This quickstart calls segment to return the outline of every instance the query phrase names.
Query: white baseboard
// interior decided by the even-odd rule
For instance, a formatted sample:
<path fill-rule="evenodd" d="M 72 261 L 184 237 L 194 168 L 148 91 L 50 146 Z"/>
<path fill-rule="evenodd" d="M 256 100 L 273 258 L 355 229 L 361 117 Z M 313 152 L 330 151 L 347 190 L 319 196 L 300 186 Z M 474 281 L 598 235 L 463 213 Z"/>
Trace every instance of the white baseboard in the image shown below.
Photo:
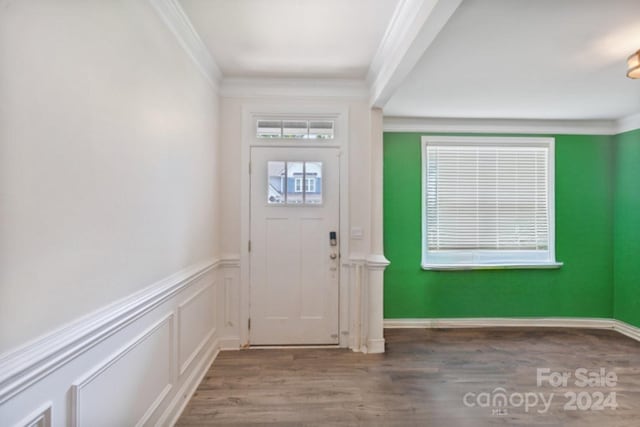
<path fill-rule="evenodd" d="M 402 319 L 384 319 L 384 327 L 389 329 L 398 328 L 480 328 L 503 327 L 543 327 L 566 328 L 607 329 L 616 331 L 640 342 L 640 328 L 634 326 L 619 320 L 603 318 L 576 318 L 550 317 L 548 318 L 424 318 Z"/>
<path fill-rule="evenodd" d="M 240 342 L 240 338 L 238 337 L 222 337 L 224 338 L 220 338 L 219 343 L 220 350 L 226 351 L 229 350 L 239 350 L 241 347 Z"/>
<path fill-rule="evenodd" d="M 369 339 L 368 341 L 367 339 L 366 353 L 373 354 L 380 353 L 384 353 L 385 351 L 385 340 L 383 339 Z"/>
<path fill-rule="evenodd" d="M 219 344 L 216 340 L 207 352 L 191 375 L 185 380 L 183 386 L 180 388 L 171 402 L 156 424 L 173 426 L 177 421 L 200 384 L 220 352 Z M 170 419 L 169 423 L 165 422 Z"/>
<path fill-rule="evenodd" d="M 614 330 L 635 340 L 640 341 L 640 328 L 619 320 L 614 320 Z"/>
<path fill-rule="evenodd" d="M 90 425 L 97 420 L 110 425 L 165 425 L 168 420 L 175 422 L 221 348 L 239 348 L 239 341 L 237 327 L 237 263 L 227 259 L 198 264 L 179 272 L 128 297 L 81 318 L 40 338 L 0 356 L 0 417 L 3 425 L 23 426 L 23 420 L 44 419 L 40 425 Z M 109 399 L 110 405 L 99 404 Z M 137 387 L 127 387 L 132 382 Z"/>

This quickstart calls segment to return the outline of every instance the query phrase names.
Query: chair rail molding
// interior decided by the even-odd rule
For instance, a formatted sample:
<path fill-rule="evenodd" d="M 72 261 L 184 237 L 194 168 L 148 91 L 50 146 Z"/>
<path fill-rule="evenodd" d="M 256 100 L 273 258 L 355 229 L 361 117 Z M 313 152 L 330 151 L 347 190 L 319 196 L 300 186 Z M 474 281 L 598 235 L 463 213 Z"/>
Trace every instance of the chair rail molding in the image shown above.
<path fill-rule="evenodd" d="M 36 419 L 45 420 L 43 425 L 72 425 L 74 420 L 87 419 L 87 415 L 109 410 L 95 405 L 95 396 L 108 395 L 113 387 L 108 384 L 123 384 L 134 380 L 141 386 L 142 394 L 133 407 L 127 409 L 127 421 L 156 423 L 177 418 L 221 348 L 239 349 L 237 312 L 239 264 L 237 259 L 230 257 L 197 263 L 133 294 L 100 309 L 0 356 L 0 419 L 12 426 L 21 420 Z M 148 375 L 149 365 L 158 372 L 158 376 Z M 160 348 L 164 357 L 150 357 Z"/>

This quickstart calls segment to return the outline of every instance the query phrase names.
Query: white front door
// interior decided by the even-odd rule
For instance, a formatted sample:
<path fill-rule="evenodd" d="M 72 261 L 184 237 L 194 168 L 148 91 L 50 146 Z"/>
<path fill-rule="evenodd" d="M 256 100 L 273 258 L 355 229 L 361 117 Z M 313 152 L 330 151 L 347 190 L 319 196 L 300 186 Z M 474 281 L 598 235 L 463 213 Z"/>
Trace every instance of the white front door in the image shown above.
<path fill-rule="evenodd" d="M 339 296 L 339 155 L 338 148 L 252 147 L 251 158 L 250 297 L 250 345 L 338 344 Z"/>

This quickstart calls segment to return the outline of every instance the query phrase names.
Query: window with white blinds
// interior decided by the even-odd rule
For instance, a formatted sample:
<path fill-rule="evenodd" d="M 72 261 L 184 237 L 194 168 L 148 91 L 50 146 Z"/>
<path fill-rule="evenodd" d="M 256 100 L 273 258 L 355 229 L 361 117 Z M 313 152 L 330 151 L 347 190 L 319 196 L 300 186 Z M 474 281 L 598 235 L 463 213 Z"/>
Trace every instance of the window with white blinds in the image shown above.
<path fill-rule="evenodd" d="M 553 138 L 457 137 L 423 137 L 423 268 L 449 267 L 518 266 L 555 265 L 553 210 Z"/>

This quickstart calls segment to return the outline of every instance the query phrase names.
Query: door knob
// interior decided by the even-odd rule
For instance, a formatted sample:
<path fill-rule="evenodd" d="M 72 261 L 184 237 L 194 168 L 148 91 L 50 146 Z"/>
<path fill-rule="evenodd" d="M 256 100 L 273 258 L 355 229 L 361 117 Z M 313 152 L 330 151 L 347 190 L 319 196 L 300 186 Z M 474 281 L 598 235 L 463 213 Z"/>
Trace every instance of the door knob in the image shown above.
<path fill-rule="evenodd" d="M 337 258 L 337 254 L 335 253 L 331 253 L 330 255 L 330 259 L 335 260 Z"/>

